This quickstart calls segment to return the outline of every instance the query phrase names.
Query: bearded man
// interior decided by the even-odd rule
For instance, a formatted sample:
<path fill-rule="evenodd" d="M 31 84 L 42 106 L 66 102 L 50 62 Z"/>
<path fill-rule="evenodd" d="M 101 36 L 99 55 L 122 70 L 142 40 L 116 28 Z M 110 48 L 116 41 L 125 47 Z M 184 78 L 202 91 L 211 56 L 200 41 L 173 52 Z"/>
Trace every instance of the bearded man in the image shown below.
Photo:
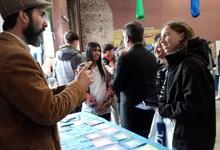
<path fill-rule="evenodd" d="M 0 32 L 0 89 L 1 87 L 0 94 L 0 149 L 5 150 L 61 150 L 57 128 L 57 123 L 83 102 L 88 87 L 92 81 L 90 73 L 87 69 L 91 63 L 88 63 L 78 74 L 75 81 L 73 81 L 66 86 L 58 87 L 57 89 L 51 90 L 48 86 L 43 73 L 40 67 L 30 54 L 27 44 L 39 46 L 41 34 L 47 26 L 47 23 L 45 19 L 45 9 L 50 7 L 50 3 L 44 0 L 0 0 L 0 13 L 4 21 L 3 26 L 4 32 Z"/>

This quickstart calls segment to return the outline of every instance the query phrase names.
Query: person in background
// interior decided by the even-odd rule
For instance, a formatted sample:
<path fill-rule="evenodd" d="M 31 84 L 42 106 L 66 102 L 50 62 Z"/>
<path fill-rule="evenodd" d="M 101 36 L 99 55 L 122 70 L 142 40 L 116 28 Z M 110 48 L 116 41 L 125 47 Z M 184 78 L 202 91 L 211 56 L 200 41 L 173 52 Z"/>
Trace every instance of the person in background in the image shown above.
<path fill-rule="evenodd" d="M 109 121 L 110 121 L 110 107 L 112 103 L 114 96 L 114 94 L 111 87 L 111 75 L 105 68 L 102 62 L 101 57 L 101 46 L 96 42 L 90 42 L 87 44 L 86 51 L 87 61 L 92 61 L 92 64 L 90 68 L 92 73 L 93 78 L 93 82 L 89 87 L 89 89 L 87 93 L 86 100 L 83 104 L 82 107 L 82 111 L 84 112 L 88 112 L 99 116 Z"/>
<path fill-rule="evenodd" d="M 127 51 L 123 44 L 120 45 L 120 46 L 115 49 L 114 53 L 116 61 L 118 60 L 119 56 L 120 56 L 125 53 L 127 52 Z"/>
<path fill-rule="evenodd" d="M 120 124 L 120 93 L 115 92 L 115 96 L 114 107 L 115 115 L 114 115 L 117 121 L 117 124 Z M 122 55 L 126 54 L 127 52 L 126 48 L 125 47 L 121 45 L 121 46 L 117 48 L 115 52 L 116 62 L 117 63 L 118 58 Z M 117 66 L 115 63 L 115 67 Z"/>
<path fill-rule="evenodd" d="M 215 85 L 216 95 L 215 99 L 218 100 L 220 100 L 220 84 L 219 80 L 220 80 L 219 76 L 220 70 L 220 51 L 219 49 L 218 54 L 216 58 L 216 62 L 215 73 Z"/>
<path fill-rule="evenodd" d="M 214 78 L 214 74 L 213 69 L 216 65 L 213 59 L 212 50 L 212 49 L 214 46 L 214 44 L 210 41 L 208 41 L 208 45 L 209 51 L 208 50 L 209 54 L 208 52 L 209 56 L 209 65 L 207 66 L 209 70 L 210 70 L 213 75 L 213 79 Z"/>
<path fill-rule="evenodd" d="M 111 75 L 112 76 L 114 72 L 115 68 L 115 61 L 114 48 L 113 44 L 108 43 L 103 46 L 103 55 L 102 60 L 104 64 L 104 66 L 106 69 Z M 119 113 L 118 109 L 119 105 L 118 105 L 116 96 L 115 95 L 111 106 L 111 121 L 116 124 L 119 125 Z"/>
<path fill-rule="evenodd" d="M 164 93 L 164 87 L 165 89 L 164 85 L 166 76 L 167 68 L 167 63 L 165 58 L 166 54 L 160 42 L 161 38 L 161 36 L 159 32 L 155 37 L 154 40 L 154 53 L 157 59 L 158 63 L 158 67 L 156 81 L 157 88 L 158 99 L 159 101 L 162 97 L 163 99 Z"/>
<path fill-rule="evenodd" d="M 152 119 L 154 114 L 154 110 L 150 107 L 145 107 L 145 103 L 144 100 L 153 101 L 157 99 L 156 86 L 155 87 L 156 79 L 157 63 L 154 54 L 146 50 L 143 43 L 144 29 L 140 23 L 133 21 L 135 22 L 130 22 L 125 25 L 123 29 L 123 37 L 124 45 L 128 51 L 128 52 L 122 55 L 118 58 L 116 68 L 113 79 L 113 89 L 115 92 L 120 94 L 120 120 L 121 126 L 142 136 L 147 137 L 150 130 Z M 144 105 L 143 107 L 139 107 L 140 105 Z"/>
<path fill-rule="evenodd" d="M 161 116 L 164 117 L 177 120 L 176 121 L 173 138 L 173 148 L 179 150 L 213 150 L 214 148 L 216 132 L 215 99 L 215 91 L 214 82 L 211 74 L 207 67 L 209 63 L 208 44 L 206 40 L 194 37 L 194 33 L 191 27 L 185 23 L 177 21 L 172 21 L 163 25 L 161 32 L 161 44 L 166 53 L 166 58 L 168 65 L 168 70 L 165 87 L 164 99 L 160 101 L 158 110 Z"/>
<path fill-rule="evenodd" d="M 60 48 L 56 53 L 56 57 L 54 61 L 53 72 L 53 76 L 58 85 L 65 85 L 74 80 L 75 76 L 75 72 L 79 64 L 81 64 L 83 60 L 83 57 L 80 51 L 76 49 L 79 43 L 79 39 L 78 35 L 74 32 L 73 31 L 69 31 L 64 34 L 64 38 L 65 44 L 62 46 Z"/>
<path fill-rule="evenodd" d="M 125 47 L 121 47 L 118 51 L 118 56 L 119 58 L 122 54 L 123 55 L 127 53 L 127 51 Z"/>
<path fill-rule="evenodd" d="M 65 87 L 58 87 L 52 90 L 48 87 L 44 74 L 38 63 L 34 59 L 31 55 L 28 45 L 39 46 L 41 41 L 40 38 L 47 25 L 45 18 L 45 9 L 51 6 L 51 3 L 44 0 L 0 0 L 0 13 L 4 21 L 3 24 L 3 32 L 0 33 L 0 85 L 1 89 L 0 96 L 0 149 L 5 150 L 61 150 L 61 149 L 57 127 L 57 122 L 64 118 L 67 115 L 77 106 L 83 102 L 87 90 L 92 81 L 90 72 L 87 68 L 91 65 L 91 61 L 79 72 L 75 80 L 70 83 Z"/>
<path fill-rule="evenodd" d="M 113 45 L 108 43 L 109 44 L 105 44 L 103 47 L 103 56 L 102 60 L 104 64 L 106 69 L 107 69 L 109 73 L 111 73 L 112 76 L 114 71 L 115 65 L 115 58 L 114 53 L 113 49 L 114 51 L 114 47 Z"/>

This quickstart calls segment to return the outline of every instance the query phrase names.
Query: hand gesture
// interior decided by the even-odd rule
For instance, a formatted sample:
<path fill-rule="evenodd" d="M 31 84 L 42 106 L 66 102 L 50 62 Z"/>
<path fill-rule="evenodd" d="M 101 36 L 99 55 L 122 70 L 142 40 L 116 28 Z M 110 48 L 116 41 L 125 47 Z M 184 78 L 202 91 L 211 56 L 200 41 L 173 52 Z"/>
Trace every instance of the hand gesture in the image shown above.
<path fill-rule="evenodd" d="M 95 97 L 88 93 L 87 93 L 86 97 L 86 101 L 85 102 L 88 106 L 92 107 L 96 107 L 97 105 L 97 103 Z"/>
<path fill-rule="evenodd" d="M 91 61 L 87 63 L 86 63 L 84 67 L 78 71 L 76 76 L 75 80 L 78 80 L 80 83 L 85 89 L 86 90 L 88 89 L 89 85 L 93 82 L 91 72 L 92 71 L 87 69 L 91 66 L 92 62 Z"/>

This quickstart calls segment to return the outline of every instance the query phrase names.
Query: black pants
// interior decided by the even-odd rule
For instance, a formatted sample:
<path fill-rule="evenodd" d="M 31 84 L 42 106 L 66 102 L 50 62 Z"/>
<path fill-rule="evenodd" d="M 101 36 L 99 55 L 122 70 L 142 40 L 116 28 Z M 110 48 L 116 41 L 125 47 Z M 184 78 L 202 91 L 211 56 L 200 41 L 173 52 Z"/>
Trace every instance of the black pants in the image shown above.
<path fill-rule="evenodd" d="M 102 115 L 98 116 L 101 117 L 109 121 L 110 121 L 110 117 L 111 117 L 110 113 Z"/>
<path fill-rule="evenodd" d="M 128 100 L 122 98 L 120 102 L 120 116 L 121 126 L 135 133 L 147 138 L 150 131 L 152 121 L 154 113 L 154 110 L 144 110 L 137 108 L 130 103 L 129 104 Z"/>

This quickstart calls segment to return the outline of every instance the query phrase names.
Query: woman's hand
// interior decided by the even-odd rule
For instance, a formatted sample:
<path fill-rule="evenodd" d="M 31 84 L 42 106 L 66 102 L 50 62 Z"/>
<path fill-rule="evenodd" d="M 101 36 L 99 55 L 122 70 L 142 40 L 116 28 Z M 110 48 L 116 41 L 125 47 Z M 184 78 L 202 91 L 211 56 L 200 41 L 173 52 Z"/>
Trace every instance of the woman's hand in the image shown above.
<path fill-rule="evenodd" d="M 89 106 L 92 107 L 96 107 L 97 105 L 96 98 L 95 100 L 94 96 L 88 93 L 86 95 L 86 99 L 85 103 Z"/>

